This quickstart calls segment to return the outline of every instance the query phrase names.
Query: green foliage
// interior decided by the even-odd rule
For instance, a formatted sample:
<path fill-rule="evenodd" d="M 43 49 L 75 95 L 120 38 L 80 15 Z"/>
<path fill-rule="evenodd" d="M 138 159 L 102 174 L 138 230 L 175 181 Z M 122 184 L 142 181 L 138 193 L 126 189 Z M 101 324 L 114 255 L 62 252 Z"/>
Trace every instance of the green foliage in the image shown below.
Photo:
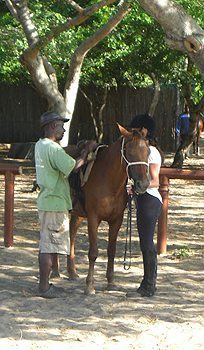
<path fill-rule="evenodd" d="M 193 17 L 199 26 L 203 27 L 204 19 L 203 2 L 203 0 L 194 0 L 190 1 L 184 0 L 177 0 L 177 1 L 180 5 L 184 7 L 188 14 Z"/>
<path fill-rule="evenodd" d="M 20 78 L 21 74 L 24 74 L 25 70 L 21 65 L 19 61 L 19 56 L 22 51 L 24 44 L 24 40 L 20 40 L 20 36 L 23 37 L 23 34 L 20 27 L 16 21 L 16 20 L 11 17 L 9 12 L 5 4 L 1 2 L 0 5 L 0 16 L 1 14 L 0 23 L 0 35 L 1 39 L 0 52 L 1 57 L 0 64 L 0 80 L 5 82 L 16 81 Z"/>
<path fill-rule="evenodd" d="M 174 251 L 172 255 L 174 255 L 172 256 L 178 259 L 184 259 L 190 257 L 192 254 L 192 250 L 191 252 L 190 248 L 186 247 L 184 247 L 178 250 L 177 248 L 175 251 Z"/>
<path fill-rule="evenodd" d="M 84 82 L 87 83 L 94 80 L 102 84 L 115 85 L 113 84 L 122 85 L 146 86 L 153 82 L 150 77 L 151 73 L 155 74 L 161 83 L 176 83 L 182 70 L 177 68 L 179 64 L 183 65 L 184 57 L 179 53 L 175 53 L 167 47 L 164 41 L 164 35 L 161 29 L 154 20 L 135 4 L 130 13 L 112 33 L 102 42 L 97 45 L 90 53 L 88 58 L 84 64 L 83 69 L 85 80 Z"/>
<path fill-rule="evenodd" d="M 99 85 L 116 85 L 145 86 L 152 84 L 151 75 L 153 72 L 161 84 L 175 84 L 180 88 L 184 81 L 190 78 L 193 88 L 193 96 L 196 103 L 202 95 L 203 81 L 198 70 L 194 67 L 192 76 L 186 74 L 186 56 L 179 52 L 171 49 L 166 45 L 163 31 L 160 26 L 135 3 L 130 12 L 110 35 L 96 46 L 89 54 L 83 65 L 83 73 L 81 80 L 84 84 L 88 84 L 93 81 Z M 182 2 L 188 4 L 186 0 Z"/>
<path fill-rule="evenodd" d="M 0 2 L 0 29 L 1 41 L 0 52 L 1 56 L 0 67 L 0 80 L 5 82 L 12 83 L 29 79 L 29 76 L 24 67 L 21 65 L 20 60 L 21 55 L 27 47 L 27 42 L 25 36 L 19 23 L 11 16 L 9 11 L 5 4 L 5 3 Z M 48 30 L 53 26 L 64 22 L 69 15 L 70 17 L 70 8 L 68 8 L 66 1 L 49 1 L 47 0 L 43 1 L 36 0 L 38 1 L 29 1 L 29 6 L 30 10 L 33 15 L 32 19 L 38 31 L 39 36 L 45 35 Z M 48 56 L 48 60 L 50 58 L 55 67 L 55 62 L 59 72 L 63 71 L 61 67 L 66 59 L 66 65 L 67 63 L 67 57 L 66 52 L 69 52 L 67 48 L 70 48 L 74 31 L 70 31 L 61 36 L 58 41 L 53 40 L 47 48 Z M 65 77 L 61 74 L 59 74 L 59 79 Z"/>
<path fill-rule="evenodd" d="M 186 75 L 186 56 L 167 47 L 162 29 L 135 1 L 130 12 L 114 30 L 102 41 L 88 53 L 82 68 L 81 81 L 82 85 L 88 85 L 93 82 L 99 86 L 117 86 L 121 85 L 140 86 L 147 86 L 152 84 L 151 76 L 153 72 L 161 84 L 175 84 L 180 87 L 185 80 L 190 79 L 193 87 L 193 96 L 196 102 L 201 98 L 203 87 L 203 80 L 195 67 L 191 75 Z M 0 2 L 0 31 L 1 39 L 0 52 L 1 56 L 0 67 L 0 81 L 13 82 L 28 80 L 29 76 L 24 67 L 20 64 L 19 59 L 23 51 L 27 46 L 27 42 L 20 25 L 10 14 L 4 2 Z M 52 40 L 43 52 L 54 67 L 59 81 L 65 81 L 67 76 L 71 57 L 76 48 L 98 28 L 105 24 L 115 10 L 115 4 L 99 11 L 84 24 L 61 34 L 58 38 Z M 29 7 L 32 14 L 32 19 L 38 31 L 39 36 L 45 35 L 52 27 L 65 22 L 68 17 L 72 17 L 77 14 L 73 8 L 69 6 L 66 0 L 62 1 L 46 0 L 29 0 Z M 177 0 L 181 5 L 192 15 L 201 26 L 204 22 L 204 10 L 200 0 Z M 96 0 L 77 0 L 81 7 L 85 7 L 96 2 Z"/>

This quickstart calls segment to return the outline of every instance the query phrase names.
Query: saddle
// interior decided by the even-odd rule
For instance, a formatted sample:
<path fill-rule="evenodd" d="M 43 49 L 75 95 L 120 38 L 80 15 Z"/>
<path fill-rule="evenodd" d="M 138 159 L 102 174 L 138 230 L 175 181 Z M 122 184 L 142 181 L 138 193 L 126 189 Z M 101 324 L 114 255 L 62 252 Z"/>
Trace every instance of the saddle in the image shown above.
<path fill-rule="evenodd" d="M 80 175 L 81 187 L 83 187 L 88 180 L 90 174 L 96 158 L 99 151 L 102 147 L 107 147 L 107 145 L 106 145 L 101 144 L 97 145 L 96 149 L 88 154 L 87 161 L 87 163 L 81 168 L 80 169 Z"/>
<path fill-rule="evenodd" d="M 83 190 L 83 187 L 86 183 L 87 182 L 96 158 L 99 151 L 102 147 L 107 147 L 107 145 L 100 144 L 96 144 L 96 148 L 94 149 L 88 154 L 86 163 L 77 171 L 79 172 L 72 172 L 68 178 L 70 186 L 71 192 L 72 202 L 74 210 L 79 207 L 81 212 L 82 210 L 84 215 L 81 216 L 85 216 L 85 198 Z M 80 147 L 82 151 L 83 149 L 83 144 L 80 144 Z"/>

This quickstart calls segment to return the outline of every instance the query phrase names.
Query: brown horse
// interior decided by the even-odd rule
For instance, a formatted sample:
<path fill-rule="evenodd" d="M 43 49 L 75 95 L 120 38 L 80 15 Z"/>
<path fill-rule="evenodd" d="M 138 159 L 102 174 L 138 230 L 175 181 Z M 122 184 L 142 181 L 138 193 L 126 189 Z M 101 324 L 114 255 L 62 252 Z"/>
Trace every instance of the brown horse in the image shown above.
<path fill-rule="evenodd" d="M 97 230 L 99 225 L 102 220 L 107 222 L 109 226 L 109 236 L 107 252 L 108 256 L 107 272 L 106 275 L 109 289 L 113 286 L 114 272 L 114 261 L 117 236 L 123 220 L 123 215 L 127 201 L 126 183 L 128 178 L 132 181 L 134 189 L 137 194 L 144 193 L 149 185 L 148 168 L 148 163 L 149 147 L 141 132 L 135 129 L 128 130 L 118 124 L 121 136 L 116 142 L 111 145 L 102 148 L 98 153 L 87 182 L 83 187 L 84 201 L 84 208 L 78 203 L 75 204 L 70 221 L 70 256 L 68 256 L 67 267 L 70 279 L 77 277 L 74 259 L 74 243 L 77 230 L 84 217 L 87 217 L 89 242 L 89 251 L 88 255 L 89 261 L 89 268 L 86 280 L 86 285 L 85 294 L 95 294 L 94 281 L 94 266 L 98 255 L 97 236 Z"/>
<path fill-rule="evenodd" d="M 200 155 L 200 142 L 201 136 L 204 131 L 204 126 L 203 122 L 201 118 L 199 118 L 198 122 L 197 131 L 195 139 L 193 143 L 193 153 L 197 155 Z"/>

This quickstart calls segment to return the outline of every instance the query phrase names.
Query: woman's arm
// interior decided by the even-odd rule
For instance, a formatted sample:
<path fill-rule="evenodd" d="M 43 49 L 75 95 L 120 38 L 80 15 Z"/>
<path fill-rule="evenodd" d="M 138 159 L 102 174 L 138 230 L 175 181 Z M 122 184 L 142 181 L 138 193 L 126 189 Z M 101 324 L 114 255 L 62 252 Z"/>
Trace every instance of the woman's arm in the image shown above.
<path fill-rule="evenodd" d="M 149 164 L 150 183 L 151 184 L 147 187 L 150 188 L 158 188 L 159 186 L 159 177 L 160 167 L 159 165 L 155 163 L 151 164 L 153 163 Z"/>

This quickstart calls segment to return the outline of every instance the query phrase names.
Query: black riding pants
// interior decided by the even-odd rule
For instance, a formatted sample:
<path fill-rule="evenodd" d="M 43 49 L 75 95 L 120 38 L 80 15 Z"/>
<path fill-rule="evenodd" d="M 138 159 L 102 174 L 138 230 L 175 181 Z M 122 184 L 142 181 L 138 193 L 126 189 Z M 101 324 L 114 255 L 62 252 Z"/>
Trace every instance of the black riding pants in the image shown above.
<path fill-rule="evenodd" d="M 154 250 L 154 242 L 153 240 L 155 229 L 156 224 L 161 211 L 162 204 L 159 200 L 159 199 L 147 193 L 138 196 L 137 199 L 137 225 L 140 242 L 140 245 L 141 251 L 152 250 L 150 251 Z"/>

